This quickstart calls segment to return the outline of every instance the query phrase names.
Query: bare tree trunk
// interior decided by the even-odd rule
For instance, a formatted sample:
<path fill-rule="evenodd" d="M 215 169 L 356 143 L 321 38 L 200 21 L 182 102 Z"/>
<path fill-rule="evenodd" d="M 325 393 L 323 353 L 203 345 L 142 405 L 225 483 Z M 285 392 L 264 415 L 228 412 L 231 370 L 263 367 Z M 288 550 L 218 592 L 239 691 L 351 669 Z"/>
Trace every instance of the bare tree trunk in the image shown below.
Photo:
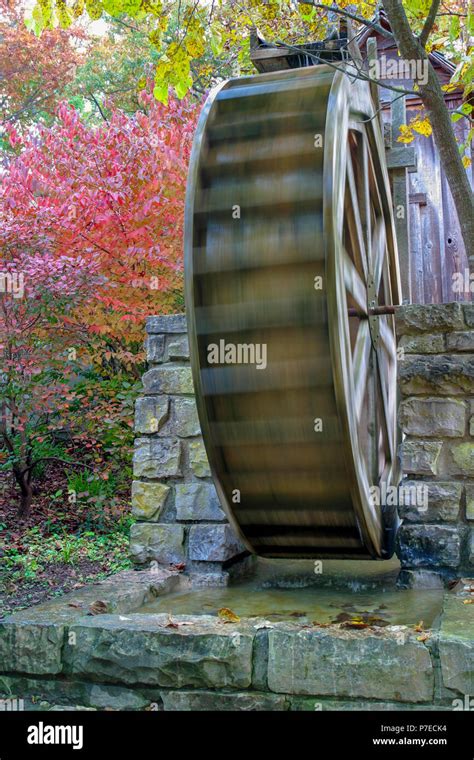
<path fill-rule="evenodd" d="M 445 174 L 452 194 L 471 271 L 474 271 L 474 217 L 473 194 L 458 148 L 449 112 L 446 106 L 440 83 L 424 49 L 410 27 L 401 0 L 382 0 L 386 12 L 401 56 L 409 60 L 425 60 L 428 71 L 428 79 L 426 84 L 419 84 L 420 97 L 427 111 L 432 127 L 434 139 L 440 156 L 440 162 Z M 423 39 L 427 36 L 424 29 Z"/>
<path fill-rule="evenodd" d="M 16 482 L 20 490 L 20 502 L 18 512 L 18 516 L 20 519 L 24 519 L 28 517 L 30 513 L 33 497 L 33 489 L 31 483 L 30 471 L 26 471 L 20 467 L 15 467 L 13 470 Z"/>

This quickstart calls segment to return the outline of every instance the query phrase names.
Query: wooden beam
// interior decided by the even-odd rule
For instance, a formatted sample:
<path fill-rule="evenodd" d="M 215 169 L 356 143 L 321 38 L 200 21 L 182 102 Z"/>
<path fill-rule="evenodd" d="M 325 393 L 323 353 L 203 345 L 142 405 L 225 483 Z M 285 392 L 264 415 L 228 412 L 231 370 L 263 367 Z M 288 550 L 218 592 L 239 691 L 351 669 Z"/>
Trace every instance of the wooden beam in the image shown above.
<path fill-rule="evenodd" d="M 378 56 L 377 43 L 377 39 L 371 36 L 367 41 L 366 49 L 367 51 L 367 63 L 370 71 L 371 64 L 376 61 Z M 370 90 L 375 109 L 378 113 L 378 118 L 381 129 L 383 129 L 382 122 L 382 117 L 380 108 L 379 87 L 375 82 L 371 81 L 370 86 Z"/>
<path fill-rule="evenodd" d="M 417 166 L 416 159 L 416 153 L 414 147 L 403 146 L 399 145 L 398 147 L 393 147 L 386 151 L 386 160 L 388 169 L 394 169 L 413 168 L 415 171 Z"/>
<path fill-rule="evenodd" d="M 392 184 L 395 226 L 397 241 L 402 293 L 402 302 L 407 303 L 412 303 L 410 242 L 409 229 L 409 206 L 407 168 L 416 166 L 416 160 L 413 148 L 400 145 L 400 147 L 392 147 L 387 153 L 387 163 L 389 167 Z M 399 134 L 399 127 L 406 122 L 406 110 L 405 97 L 399 97 L 394 91 L 391 108 L 392 146 L 397 145 L 397 138 Z"/>
<path fill-rule="evenodd" d="M 350 18 L 346 18 L 347 47 L 348 51 L 353 59 L 358 69 L 363 69 L 363 58 L 356 38 L 356 34 L 352 20 Z"/>

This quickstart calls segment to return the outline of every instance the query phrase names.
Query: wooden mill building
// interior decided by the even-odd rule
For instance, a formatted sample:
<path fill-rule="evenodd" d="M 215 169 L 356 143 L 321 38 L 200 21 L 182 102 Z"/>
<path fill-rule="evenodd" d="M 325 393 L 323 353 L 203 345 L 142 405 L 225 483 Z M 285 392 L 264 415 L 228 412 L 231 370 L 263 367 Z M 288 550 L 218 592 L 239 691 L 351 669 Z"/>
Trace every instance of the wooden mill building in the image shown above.
<path fill-rule="evenodd" d="M 465 291 L 456 293 L 453 276 L 457 273 L 465 274 L 468 269 L 468 262 L 453 201 L 433 137 L 416 134 L 413 142 L 408 145 L 398 142 L 399 125 L 408 123 L 416 114 L 422 112 L 422 100 L 411 94 L 400 99 L 393 90 L 376 85 L 373 89 L 374 97 L 380 99 L 380 112 L 384 129 L 387 163 L 390 172 L 394 205 L 403 204 L 408 209 L 405 218 L 396 220 L 403 296 L 404 303 L 442 303 L 471 300 L 473 295 Z M 387 85 L 413 89 L 413 80 L 408 76 L 391 77 L 394 67 L 388 62 L 400 60 L 394 41 L 372 28 L 366 28 L 355 37 L 350 27 L 341 22 L 338 33 L 322 42 L 295 47 L 269 46 L 254 32 L 252 37 L 251 58 L 258 71 L 262 72 L 317 64 L 317 60 L 339 60 L 345 57 L 358 58 L 366 68 L 369 60 L 376 55 L 380 63 L 378 79 L 386 79 Z M 442 84 L 448 84 L 455 67 L 439 53 L 433 52 L 429 58 Z M 462 92 L 458 89 L 446 92 L 445 99 L 448 109 L 454 111 L 462 104 Z M 469 127 L 466 118 L 461 118 L 453 126 L 460 143 L 466 140 Z M 384 12 L 380 11 L 375 19 L 378 25 L 390 32 L 390 26 Z M 472 165 L 469 170 L 472 184 Z"/>

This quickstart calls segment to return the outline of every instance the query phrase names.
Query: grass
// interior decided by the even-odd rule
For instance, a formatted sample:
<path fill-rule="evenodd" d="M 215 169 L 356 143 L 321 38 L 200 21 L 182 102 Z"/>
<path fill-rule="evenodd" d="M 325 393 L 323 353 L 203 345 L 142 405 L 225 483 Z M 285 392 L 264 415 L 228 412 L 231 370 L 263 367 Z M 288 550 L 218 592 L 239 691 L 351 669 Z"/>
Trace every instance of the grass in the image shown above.
<path fill-rule="evenodd" d="M 102 570 L 93 575 L 94 580 L 118 571 L 132 567 L 128 555 L 128 537 L 122 529 L 105 535 L 98 535 L 92 531 L 87 531 L 79 535 L 71 535 L 65 532 L 61 535 L 44 536 L 39 527 L 34 527 L 24 533 L 22 539 L 23 548 L 21 550 L 16 547 L 6 548 L 2 559 L 2 565 L 10 583 L 39 580 L 49 570 L 54 570 L 54 566 L 59 564 L 79 567 L 85 561 L 100 563 Z"/>

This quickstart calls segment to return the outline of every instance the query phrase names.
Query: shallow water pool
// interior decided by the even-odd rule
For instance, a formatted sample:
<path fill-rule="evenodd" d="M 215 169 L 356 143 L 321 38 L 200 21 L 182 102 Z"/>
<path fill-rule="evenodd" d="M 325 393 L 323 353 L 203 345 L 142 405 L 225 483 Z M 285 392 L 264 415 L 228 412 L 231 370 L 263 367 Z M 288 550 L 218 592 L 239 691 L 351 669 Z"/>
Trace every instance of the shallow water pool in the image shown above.
<path fill-rule="evenodd" d="M 213 588 L 198 588 L 162 596 L 136 611 L 142 613 L 198 614 L 217 615 L 220 608 L 228 608 L 240 617 L 263 617 L 271 621 L 292 620 L 303 623 L 324 623 L 341 622 L 359 619 L 372 625 L 414 625 L 422 621 L 424 628 L 430 628 L 441 611 L 443 590 L 396 589 L 398 562 L 323 561 L 322 568 L 307 560 L 268 560 L 258 559 L 254 574 L 227 587 Z M 323 571 L 315 573 L 315 568 Z"/>

